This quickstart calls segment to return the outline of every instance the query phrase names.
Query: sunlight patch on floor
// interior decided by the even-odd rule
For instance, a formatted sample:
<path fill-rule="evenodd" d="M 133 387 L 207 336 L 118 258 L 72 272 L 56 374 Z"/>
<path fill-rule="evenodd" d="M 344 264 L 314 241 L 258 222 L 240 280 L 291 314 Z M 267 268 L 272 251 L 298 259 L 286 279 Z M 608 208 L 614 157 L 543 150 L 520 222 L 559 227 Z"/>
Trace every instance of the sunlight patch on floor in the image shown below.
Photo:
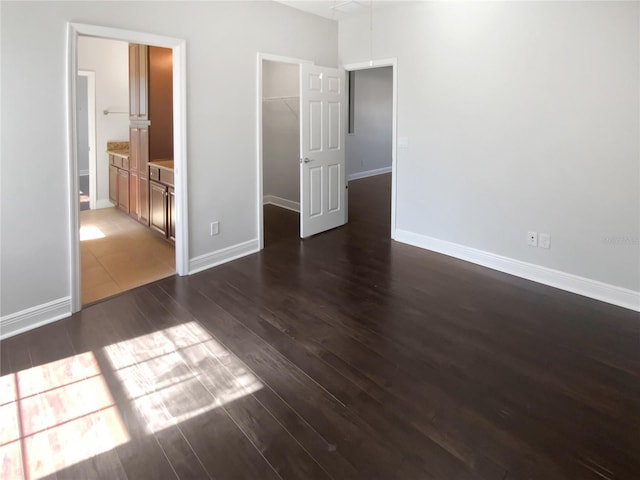
<path fill-rule="evenodd" d="M 0 477 L 15 479 L 38 479 L 107 451 L 130 439 L 92 351 L 70 357 L 0 377 Z"/>
<path fill-rule="evenodd" d="M 263 386 L 238 358 L 216 341 L 194 321 L 110 345 L 103 348 L 134 407 L 144 421 L 147 433 L 153 433 L 179 423 L 259 390 Z"/>
<path fill-rule="evenodd" d="M 106 236 L 100 229 L 100 228 L 94 225 L 85 225 L 80 227 L 80 241 L 94 240 L 95 239 L 105 238 Z"/>

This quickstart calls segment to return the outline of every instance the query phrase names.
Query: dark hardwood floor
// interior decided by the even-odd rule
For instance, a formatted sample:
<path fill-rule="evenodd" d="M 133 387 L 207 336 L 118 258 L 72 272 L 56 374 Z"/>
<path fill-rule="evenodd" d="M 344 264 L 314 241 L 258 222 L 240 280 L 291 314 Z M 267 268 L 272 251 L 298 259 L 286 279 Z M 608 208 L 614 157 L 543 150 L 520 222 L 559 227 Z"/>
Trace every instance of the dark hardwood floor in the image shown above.
<path fill-rule="evenodd" d="M 198 479 L 381 479 L 590 480 L 640 478 L 640 317 L 636 313 L 389 240 L 390 180 L 388 175 L 350 182 L 350 224 L 303 241 L 299 240 L 297 214 L 266 206 L 264 251 L 189 277 L 171 277 L 90 306 L 72 317 L 0 342 L 4 393 L 0 398 L 0 418 L 16 417 L 14 425 L 6 419 L 0 431 L 1 478 L 12 478 L 25 464 L 33 477 L 129 479 L 193 478 Z"/>

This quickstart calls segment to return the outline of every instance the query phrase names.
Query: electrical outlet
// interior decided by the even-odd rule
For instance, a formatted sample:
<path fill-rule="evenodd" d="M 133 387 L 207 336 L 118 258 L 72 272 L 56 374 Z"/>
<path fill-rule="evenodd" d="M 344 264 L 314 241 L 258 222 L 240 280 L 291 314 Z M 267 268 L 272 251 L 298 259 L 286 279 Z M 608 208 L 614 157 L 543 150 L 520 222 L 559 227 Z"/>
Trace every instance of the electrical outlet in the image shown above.
<path fill-rule="evenodd" d="M 210 223 L 210 234 L 211 236 L 218 235 L 219 233 L 219 222 L 217 221 Z"/>
<path fill-rule="evenodd" d="M 529 231 L 527 234 L 527 244 L 530 246 L 536 247 L 538 244 L 538 233 L 534 231 Z"/>
<path fill-rule="evenodd" d="M 549 249 L 550 247 L 550 234 L 546 233 L 540 233 L 539 236 L 539 246 L 540 248 Z"/>

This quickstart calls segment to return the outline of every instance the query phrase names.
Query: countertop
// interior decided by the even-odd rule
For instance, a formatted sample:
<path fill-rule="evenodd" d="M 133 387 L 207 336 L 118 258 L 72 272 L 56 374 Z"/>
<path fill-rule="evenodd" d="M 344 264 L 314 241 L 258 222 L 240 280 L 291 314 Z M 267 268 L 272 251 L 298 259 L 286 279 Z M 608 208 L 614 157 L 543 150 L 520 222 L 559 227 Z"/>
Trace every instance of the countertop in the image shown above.
<path fill-rule="evenodd" d="M 125 158 L 129 158 L 129 141 L 108 141 L 107 144 L 107 150 L 106 148 L 107 153 L 113 155 Z"/>
<path fill-rule="evenodd" d="M 112 150 L 107 150 L 107 153 L 111 155 L 117 156 L 125 158 L 129 158 L 130 154 L 128 149 L 115 150 L 111 149 Z"/>
<path fill-rule="evenodd" d="M 172 159 L 155 159 L 150 161 L 149 160 L 149 165 L 155 166 L 162 169 L 174 171 L 174 160 Z"/>

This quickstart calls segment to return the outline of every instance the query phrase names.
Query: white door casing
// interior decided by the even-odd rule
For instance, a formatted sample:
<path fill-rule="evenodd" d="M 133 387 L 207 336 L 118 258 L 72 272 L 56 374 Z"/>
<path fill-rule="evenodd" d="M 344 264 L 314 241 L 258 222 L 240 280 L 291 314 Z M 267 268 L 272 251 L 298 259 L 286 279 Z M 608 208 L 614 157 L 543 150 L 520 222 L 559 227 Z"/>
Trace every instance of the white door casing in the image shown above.
<path fill-rule="evenodd" d="M 174 136 L 174 179 L 176 195 L 176 270 L 179 276 L 189 274 L 188 232 L 187 185 L 187 152 L 186 89 L 187 79 L 186 56 L 186 40 L 177 38 L 100 26 L 75 23 L 67 23 L 67 88 L 68 108 L 67 143 L 69 154 L 69 184 L 70 210 L 69 214 L 70 258 L 70 270 L 71 314 L 81 310 L 81 291 L 79 233 L 79 217 L 77 167 L 76 130 L 76 115 L 75 111 L 77 63 L 77 46 L 78 36 L 82 35 L 171 48 L 173 53 L 173 114 Z"/>
<path fill-rule="evenodd" d="M 346 194 L 345 116 L 346 112 L 345 70 L 302 64 L 300 71 L 300 149 L 301 153 L 300 168 L 300 236 L 304 238 L 345 224 L 347 219 Z"/>

